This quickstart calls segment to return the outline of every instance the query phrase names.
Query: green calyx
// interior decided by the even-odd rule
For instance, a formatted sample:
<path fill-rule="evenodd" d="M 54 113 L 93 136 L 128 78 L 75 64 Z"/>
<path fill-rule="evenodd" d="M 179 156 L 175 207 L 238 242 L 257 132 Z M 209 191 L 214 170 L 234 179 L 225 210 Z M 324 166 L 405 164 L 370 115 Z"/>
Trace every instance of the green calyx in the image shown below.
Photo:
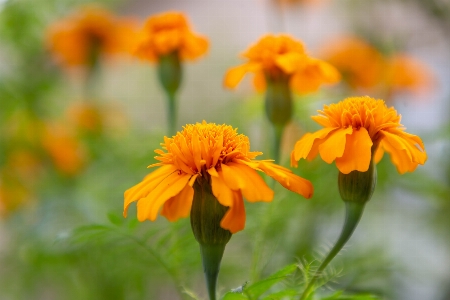
<path fill-rule="evenodd" d="M 177 122 L 177 115 L 176 94 L 180 86 L 182 78 L 182 68 L 179 56 L 177 50 L 168 54 L 160 56 L 158 59 L 158 74 L 159 80 L 164 89 L 167 97 L 168 113 L 168 117 L 169 136 L 176 134 Z"/>
<path fill-rule="evenodd" d="M 266 76 L 267 87 L 265 95 L 265 108 L 266 114 L 269 120 L 275 127 L 279 127 L 284 128 L 291 119 L 293 107 L 292 98 L 292 94 L 289 85 L 289 76 L 281 75 L 273 78 Z"/>
<path fill-rule="evenodd" d="M 339 172 L 338 178 L 338 182 L 339 190 L 341 197 L 344 202 L 354 202 L 364 204 L 369 201 L 374 191 L 376 185 L 377 179 L 377 173 L 376 166 L 372 159 L 370 163 L 369 169 L 365 172 L 353 171 L 348 174 L 344 174 Z"/>
<path fill-rule="evenodd" d="M 190 218 L 192 230 L 197 241 L 199 242 L 203 266 L 209 298 L 211 300 L 216 300 L 216 288 L 218 275 L 219 273 L 221 260 L 226 246 L 232 235 L 230 231 L 220 227 L 220 223 L 228 208 L 220 204 L 212 192 L 210 179 L 207 175 L 197 179 L 194 185 L 194 197 L 191 210 Z"/>
<path fill-rule="evenodd" d="M 182 69 L 180 60 L 177 50 L 168 54 L 163 55 L 158 58 L 158 76 L 161 84 L 166 92 L 167 93 L 173 95 L 177 92 L 181 83 L 182 77 Z"/>
<path fill-rule="evenodd" d="M 211 245 L 224 245 L 228 242 L 232 235 L 230 231 L 222 228 L 220 223 L 228 208 L 220 204 L 212 192 L 210 180 L 206 175 L 197 179 L 194 185 L 194 196 L 190 216 L 191 225 L 195 238 L 200 244 Z"/>

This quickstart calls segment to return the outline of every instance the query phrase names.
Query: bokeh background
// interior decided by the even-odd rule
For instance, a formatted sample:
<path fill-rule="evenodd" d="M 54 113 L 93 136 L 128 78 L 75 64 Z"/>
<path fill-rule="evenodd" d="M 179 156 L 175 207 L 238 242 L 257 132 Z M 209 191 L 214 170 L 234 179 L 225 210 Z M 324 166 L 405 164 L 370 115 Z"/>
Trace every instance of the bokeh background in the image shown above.
<path fill-rule="evenodd" d="M 122 216 L 124 191 L 138 182 L 149 172 L 145 167 L 154 162 L 154 151 L 167 133 L 165 95 L 158 82 L 154 65 L 125 53 L 103 56 L 91 73 L 85 66 L 64 64 L 53 51 L 48 29 L 85 5 L 96 4 L 139 28 L 148 16 L 171 10 L 186 13 L 194 30 L 210 40 L 208 55 L 184 65 L 183 83 L 180 92 L 178 126 L 203 121 L 231 124 L 250 138 L 252 150 L 264 151 L 263 158 L 270 158 L 270 127 L 264 115 L 263 96 L 253 90 L 250 80 L 244 80 L 236 91 L 225 90 L 221 83 L 227 69 L 240 63 L 239 54 L 265 34 L 285 32 L 303 41 L 310 54 L 337 64 L 358 61 L 357 48 L 336 58 L 332 56 L 348 37 L 354 37 L 368 47 L 373 56 L 361 61 L 358 76 L 369 76 L 374 68 L 387 69 L 393 65 L 376 64 L 379 57 L 385 62 L 396 56 L 405 56 L 414 61 L 413 67 L 401 67 L 391 81 L 384 78 L 369 84 L 351 83 L 352 74 L 343 72 L 343 82 L 313 94 L 295 96 L 295 115 L 283 139 L 281 164 L 289 166 L 289 154 L 295 142 L 305 133 L 320 128 L 309 117 L 324 105 L 354 95 L 381 97 L 396 108 L 409 132 L 423 137 L 429 160 L 414 172 L 400 175 L 386 156 L 378 165 L 378 185 L 359 226 L 345 249 L 333 262 L 316 299 L 324 299 L 338 290 L 364 295 L 357 299 L 450 300 L 450 125 L 448 117 L 450 113 L 450 2 L 445 0 L 326 0 L 294 1 L 262 0 L 230 1 L 170 0 L 163 1 L 125 0 L 91 2 L 75 0 L 2 0 L 0 7 L 0 299 L 206 299 L 200 256 L 187 219 L 172 223 L 160 216 L 156 222 L 138 223 L 132 207 L 126 220 Z M 257 281 L 292 263 L 302 266 L 296 273 L 272 288 L 272 292 L 290 289 L 300 292 L 309 266 L 321 259 L 337 237 L 343 221 L 344 207 L 337 190 L 337 168 L 318 159 L 311 162 L 301 162 L 295 172 L 313 182 L 316 195 L 309 201 L 276 186 L 273 203 L 246 204 L 247 221 L 245 230 L 234 235 L 227 246 L 219 279 L 219 294 Z"/>

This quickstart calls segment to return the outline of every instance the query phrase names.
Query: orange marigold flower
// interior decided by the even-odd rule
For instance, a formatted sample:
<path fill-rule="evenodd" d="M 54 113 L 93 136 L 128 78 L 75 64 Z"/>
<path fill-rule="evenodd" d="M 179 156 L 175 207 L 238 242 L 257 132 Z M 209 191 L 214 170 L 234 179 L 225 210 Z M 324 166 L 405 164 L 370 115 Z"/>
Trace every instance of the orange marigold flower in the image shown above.
<path fill-rule="evenodd" d="M 337 68 L 342 75 L 344 80 L 352 88 L 357 89 L 361 88 L 365 89 L 373 87 L 380 83 L 383 75 L 384 65 L 384 59 L 381 53 L 376 49 L 361 39 L 353 37 L 345 37 L 336 40 L 326 45 L 323 52 L 322 57 L 328 62 Z"/>
<path fill-rule="evenodd" d="M 191 31 L 185 15 L 179 12 L 166 12 L 148 18 L 140 34 L 135 55 L 143 59 L 151 61 L 157 61 L 159 56 L 165 55 L 177 51 L 181 60 L 193 60 L 201 56 L 207 52 L 208 48 L 208 40 L 204 37 L 196 34 Z"/>
<path fill-rule="evenodd" d="M 295 91 L 299 93 L 304 93 L 316 91 L 322 83 L 337 83 L 340 79 L 340 74 L 334 67 L 326 62 L 312 58 L 308 56 L 302 43 L 287 35 L 266 35 L 242 54 L 243 58 L 249 60 L 246 63 L 228 70 L 224 79 L 224 86 L 228 88 L 235 88 L 247 73 L 254 73 L 254 85 L 257 90 L 261 91 L 265 89 L 266 85 L 266 80 L 271 80 L 275 81 L 281 77 L 288 77 L 290 80 L 290 87 Z"/>
<path fill-rule="evenodd" d="M 181 217 L 187 217 L 190 212 L 194 195 L 193 185 L 199 180 L 206 180 L 210 183 L 213 194 L 221 205 L 229 208 L 220 223 L 221 227 L 228 230 L 232 233 L 238 232 L 244 228 L 246 219 L 243 201 L 243 197 L 251 202 L 272 200 L 274 193 L 266 184 L 256 171 L 262 171 L 276 180 L 286 188 L 308 198 L 312 196 L 313 188 L 310 182 L 294 174 L 289 170 L 267 160 L 261 161 L 253 160 L 262 152 L 251 152 L 248 138 L 227 125 L 219 125 L 204 122 L 185 126 L 183 130 L 171 138 L 164 137 L 163 150 L 156 150 L 158 162 L 148 167 L 160 166 L 157 170 L 145 177 L 143 181 L 125 192 L 124 214 L 126 218 L 128 207 L 132 202 L 137 201 L 137 213 L 139 221 L 149 220 L 154 221 L 162 205 L 162 213 L 169 221 L 174 221 Z"/>
<path fill-rule="evenodd" d="M 112 54 L 122 52 L 130 51 L 133 44 L 134 24 L 131 20 L 122 20 L 117 18 L 104 9 L 93 6 L 88 6 L 62 20 L 51 25 L 48 31 L 48 41 L 49 47 L 63 63 L 70 66 L 75 65 L 84 65 L 93 63 L 99 54 Z"/>
<path fill-rule="evenodd" d="M 296 165 L 301 158 L 310 160 L 319 154 L 324 161 L 328 163 L 335 161 L 340 173 L 347 174 L 355 170 L 362 172 L 367 172 L 373 155 L 376 162 L 380 160 L 385 150 L 391 155 L 391 159 L 399 173 L 411 172 L 420 164 L 424 164 L 427 158 L 422 140 L 417 136 L 405 132 L 400 122 L 401 117 L 393 107 L 388 108 L 383 100 L 376 100 L 367 96 L 348 98 L 336 104 L 325 105 L 318 116 L 312 116 L 313 120 L 325 127 L 317 132 L 305 134 L 296 144 L 291 154 L 291 164 Z"/>
<path fill-rule="evenodd" d="M 44 134 L 42 143 L 44 148 L 47 152 L 55 166 L 61 173 L 71 176 L 75 175 L 81 171 L 85 165 L 87 160 L 86 150 L 76 137 L 75 134 L 65 127 L 57 124 L 53 124 L 46 127 Z"/>
<path fill-rule="evenodd" d="M 389 92 L 399 92 L 403 91 L 416 92 L 427 91 L 433 84 L 434 79 L 431 71 L 428 67 L 418 60 L 406 54 L 397 54 L 388 59 L 385 82 L 386 87 Z"/>

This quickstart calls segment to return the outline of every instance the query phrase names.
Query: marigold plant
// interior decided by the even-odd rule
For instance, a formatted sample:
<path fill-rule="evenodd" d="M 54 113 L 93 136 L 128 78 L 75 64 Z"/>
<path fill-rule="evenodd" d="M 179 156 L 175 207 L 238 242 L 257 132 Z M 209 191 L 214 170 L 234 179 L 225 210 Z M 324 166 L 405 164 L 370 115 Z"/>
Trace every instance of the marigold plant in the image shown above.
<path fill-rule="evenodd" d="M 325 105 L 318 116 L 313 116 L 312 119 L 324 127 L 315 133 L 307 133 L 297 142 L 291 156 L 291 161 L 294 166 L 300 158 L 312 160 L 318 153 L 324 161 L 328 163 L 335 161 L 340 172 L 347 174 L 354 170 L 364 172 L 368 170 L 373 154 L 376 161 L 380 160 L 384 151 L 388 152 L 399 173 L 411 172 L 415 170 L 418 164 L 424 164 L 427 157 L 422 140 L 417 136 L 407 133 L 400 122 L 401 117 L 393 107 L 388 108 L 383 100 L 377 100 L 367 96 L 348 98 L 336 104 Z"/>
<path fill-rule="evenodd" d="M 130 51 L 134 43 L 134 21 L 128 20 L 120 19 L 110 13 L 102 8 L 94 6 L 88 6 L 51 25 L 48 30 L 48 44 L 50 49 L 61 62 L 68 66 L 79 65 L 89 65 L 94 64 L 100 54 L 112 54 Z"/>
<path fill-rule="evenodd" d="M 135 55 L 143 59 L 155 62 L 158 61 L 159 57 L 177 51 L 181 60 L 193 60 L 205 54 L 208 49 L 208 39 L 191 31 L 188 21 L 184 14 L 179 12 L 165 12 L 148 18 L 139 34 Z"/>
<path fill-rule="evenodd" d="M 375 48 L 360 38 L 348 36 L 350 37 L 346 37 L 338 38 L 326 44 L 321 56 L 328 62 L 337 68 L 342 75 L 344 81 L 353 89 L 367 89 L 372 88 L 379 84 L 383 76 L 385 65 L 385 61 L 382 54 Z"/>
<path fill-rule="evenodd" d="M 275 164 L 268 160 L 257 161 L 253 158 L 263 153 L 250 151 L 249 139 L 230 126 L 204 122 L 193 125 L 186 125 L 183 130 L 171 138 L 164 137 L 163 150 L 156 150 L 158 163 L 148 166 L 153 167 L 159 166 L 157 170 L 145 177 L 143 181 L 125 192 L 124 215 L 125 217 L 129 206 L 132 202 L 137 201 L 138 217 L 140 221 L 149 220 L 154 221 L 161 207 L 161 214 L 172 222 L 181 217 L 187 217 L 191 209 L 194 193 L 193 184 L 199 180 L 207 180 L 211 185 L 213 194 L 222 205 L 229 208 L 220 223 L 221 227 L 235 233 L 243 229 L 245 224 L 245 213 L 243 201 L 243 196 L 248 202 L 265 201 L 272 201 L 274 193 L 256 172 L 261 171 L 273 178 L 286 188 L 308 198 L 312 196 L 313 188 L 310 182 L 294 174 L 289 170 Z"/>
<path fill-rule="evenodd" d="M 242 57 L 248 61 L 240 66 L 229 69 L 226 74 L 224 80 L 225 87 L 234 89 L 247 73 L 254 73 L 254 78 L 253 82 L 255 87 L 259 92 L 265 90 L 268 81 L 275 80 L 281 77 L 288 77 L 290 81 L 290 87 L 295 91 L 299 93 L 304 93 L 316 91 L 323 84 L 331 84 L 340 81 L 340 74 L 334 67 L 327 62 L 312 58 L 308 56 L 303 43 L 295 39 L 288 35 L 266 35 L 242 54 Z"/>

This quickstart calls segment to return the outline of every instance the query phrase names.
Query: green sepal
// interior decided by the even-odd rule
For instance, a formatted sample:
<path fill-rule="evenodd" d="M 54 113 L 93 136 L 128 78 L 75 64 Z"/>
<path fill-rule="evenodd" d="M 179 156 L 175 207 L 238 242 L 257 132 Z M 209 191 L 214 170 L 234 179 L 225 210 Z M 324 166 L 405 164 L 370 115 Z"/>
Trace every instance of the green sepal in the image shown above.
<path fill-rule="evenodd" d="M 291 119 L 292 114 L 293 110 L 292 95 L 291 90 L 289 86 L 289 76 L 280 76 L 273 78 L 266 76 L 267 86 L 265 96 L 265 109 L 268 120 L 276 127 L 280 128 L 284 128 Z"/>
<path fill-rule="evenodd" d="M 353 171 L 348 174 L 344 174 L 339 171 L 338 180 L 339 191 L 341 197 L 344 202 L 355 202 L 363 204 L 370 200 L 375 189 L 377 181 L 377 173 L 376 166 L 372 159 L 370 163 L 369 169 L 365 172 Z"/>

